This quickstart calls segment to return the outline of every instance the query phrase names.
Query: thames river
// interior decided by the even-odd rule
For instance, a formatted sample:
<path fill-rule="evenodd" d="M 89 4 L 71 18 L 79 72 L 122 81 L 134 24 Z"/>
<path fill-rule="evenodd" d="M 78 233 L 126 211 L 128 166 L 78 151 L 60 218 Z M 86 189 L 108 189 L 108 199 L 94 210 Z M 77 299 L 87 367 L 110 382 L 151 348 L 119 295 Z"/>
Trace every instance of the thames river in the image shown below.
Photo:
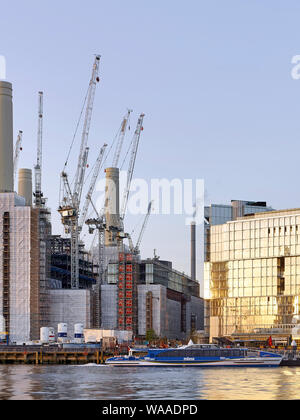
<path fill-rule="evenodd" d="M 94 399 L 99 400 L 114 399 L 118 400 L 125 399 L 162 400 L 166 399 L 177 400 L 183 400 L 190 399 L 194 400 L 265 399 L 300 399 L 300 368 L 281 367 L 277 368 L 158 368 L 121 368 L 99 365 L 71 366 L 52 366 L 2 365 L 0 369 L 0 400 L 21 400 L 19 399 L 38 400 Z"/>

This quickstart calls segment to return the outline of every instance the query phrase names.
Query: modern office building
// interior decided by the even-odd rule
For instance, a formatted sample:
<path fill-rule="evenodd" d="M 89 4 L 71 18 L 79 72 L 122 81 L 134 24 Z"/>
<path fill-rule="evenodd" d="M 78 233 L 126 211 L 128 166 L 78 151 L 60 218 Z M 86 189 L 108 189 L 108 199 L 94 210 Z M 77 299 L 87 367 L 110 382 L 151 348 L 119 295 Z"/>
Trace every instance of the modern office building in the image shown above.
<path fill-rule="evenodd" d="M 290 336 L 292 329 L 300 318 L 300 209 L 262 212 L 238 218 L 220 225 L 210 226 L 210 238 L 209 261 L 205 263 L 205 296 L 209 301 L 209 311 L 206 315 L 206 326 L 211 340 L 218 337 L 226 337 L 231 339 L 264 341 L 271 335 L 283 340 Z"/>
<path fill-rule="evenodd" d="M 274 210 L 268 206 L 266 202 L 260 202 L 237 200 L 232 200 L 230 205 L 222 204 L 212 204 L 209 206 L 205 206 L 204 211 L 205 226 L 204 235 L 204 261 L 209 261 L 210 235 L 210 227 L 212 226 L 219 225 L 246 215 L 251 214 Z"/>

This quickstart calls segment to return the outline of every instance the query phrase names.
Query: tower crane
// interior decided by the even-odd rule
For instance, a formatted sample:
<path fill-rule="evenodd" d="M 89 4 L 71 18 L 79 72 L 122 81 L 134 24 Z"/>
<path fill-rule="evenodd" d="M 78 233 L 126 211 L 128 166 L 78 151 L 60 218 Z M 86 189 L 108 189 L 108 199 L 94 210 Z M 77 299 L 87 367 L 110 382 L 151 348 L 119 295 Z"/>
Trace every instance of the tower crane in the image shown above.
<path fill-rule="evenodd" d="M 126 233 L 125 236 L 128 240 L 129 242 L 129 246 L 130 250 L 133 254 L 138 255 L 140 252 L 140 245 L 146 228 L 151 212 L 153 204 L 153 200 L 149 203 L 147 213 L 144 220 L 138 239 L 136 244 L 134 247 L 133 242 L 131 236 L 129 233 Z"/>
<path fill-rule="evenodd" d="M 98 74 L 99 71 L 100 57 L 98 54 L 95 59 L 91 80 L 90 81 L 86 110 L 81 142 L 80 151 L 77 169 L 75 179 L 74 191 L 73 194 L 79 204 L 80 202 L 84 178 L 86 167 L 84 160 L 84 154 L 87 146 L 93 107 L 96 87 L 96 83 L 100 81 Z"/>
<path fill-rule="evenodd" d="M 127 126 L 129 121 L 132 110 L 128 110 L 127 114 L 123 119 L 121 126 L 120 132 L 119 133 L 118 140 L 116 148 L 115 153 L 113 160 L 112 167 L 116 168 L 118 165 L 119 160 L 123 144 Z"/>
<path fill-rule="evenodd" d="M 122 226 L 121 228 L 123 228 L 124 219 L 126 212 L 128 200 L 130 189 L 133 173 L 136 159 L 137 152 L 141 134 L 141 132 L 143 129 L 143 121 L 145 114 L 141 114 L 138 120 L 136 129 L 134 135 L 132 145 L 131 155 L 130 160 L 129 167 L 127 175 L 127 179 L 126 186 L 124 192 L 123 198 L 122 209 L 120 215 L 120 222 Z"/>
<path fill-rule="evenodd" d="M 135 247 L 134 247 L 131 235 L 129 233 L 125 233 L 125 237 L 128 239 L 130 252 L 133 253 L 134 253 L 135 249 Z"/>
<path fill-rule="evenodd" d="M 151 212 L 153 204 L 153 200 L 149 203 L 147 213 L 143 223 L 142 228 L 139 235 L 135 248 L 135 253 L 139 253 L 139 250 L 142 239 L 148 222 Z"/>
<path fill-rule="evenodd" d="M 104 144 L 102 148 L 101 148 L 95 165 L 93 174 L 92 178 L 88 192 L 86 196 L 85 202 L 82 210 L 79 222 L 79 233 L 82 229 L 83 225 L 85 221 L 92 195 L 94 191 L 95 186 L 99 173 L 101 167 L 107 144 Z"/>
<path fill-rule="evenodd" d="M 37 160 L 36 164 L 34 168 L 35 172 L 35 189 L 33 194 L 35 198 L 34 203 L 36 207 L 43 207 L 45 204 L 45 199 L 43 198 L 43 194 L 41 188 L 42 164 L 42 148 L 43 126 L 43 92 L 38 92 L 38 125 L 37 148 Z"/>
<path fill-rule="evenodd" d="M 104 238 L 105 228 L 106 226 L 104 214 L 99 214 L 91 198 L 90 197 L 90 201 L 96 215 L 96 218 L 87 219 L 85 223 L 89 226 L 89 233 L 93 233 L 95 228 L 96 229 L 97 229 L 99 233 L 99 275 L 100 283 L 103 281 L 102 277 L 104 270 L 104 249 L 105 243 Z"/>
<path fill-rule="evenodd" d="M 61 215 L 62 224 L 65 226 L 65 232 L 71 235 L 71 288 L 76 290 L 79 286 L 79 228 L 78 223 L 80 204 L 86 169 L 89 150 L 87 146 L 93 107 L 96 87 L 97 82 L 100 80 L 98 75 L 99 71 L 100 55 L 97 55 L 94 62 L 87 95 L 87 101 L 81 141 L 80 150 L 73 191 L 71 190 L 67 174 L 64 169 L 61 174 L 62 184 L 62 194 L 58 211 Z"/>
<path fill-rule="evenodd" d="M 17 170 L 18 164 L 19 154 L 22 149 L 21 144 L 22 146 L 22 137 L 23 133 L 24 132 L 20 131 L 19 132 L 15 146 L 14 155 L 13 165 L 14 169 L 14 180 L 16 180 Z"/>

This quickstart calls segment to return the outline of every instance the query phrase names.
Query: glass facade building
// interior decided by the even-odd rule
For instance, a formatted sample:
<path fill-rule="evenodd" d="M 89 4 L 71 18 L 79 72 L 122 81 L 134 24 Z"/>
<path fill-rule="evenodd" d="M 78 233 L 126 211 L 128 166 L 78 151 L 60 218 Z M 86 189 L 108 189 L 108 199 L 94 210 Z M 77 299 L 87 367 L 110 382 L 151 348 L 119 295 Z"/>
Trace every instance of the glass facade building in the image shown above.
<path fill-rule="evenodd" d="M 275 330 L 288 332 L 300 317 L 300 209 L 263 212 L 237 218 L 237 220 L 210 227 L 210 238 L 209 261 L 205 263 L 205 297 L 209 299 L 209 327 L 210 337 L 222 337 L 234 334 L 254 334 L 265 331 Z"/>
<path fill-rule="evenodd" d="M 274 210 L 270 207 L 267 207 L 266 202 L 243 201 L 241 200 L 232 200 L 230 205 L 218 204 L 212 204 L 204 208 L 205 226 L 205 235 L 204 239 L 205 243 L 204 252 L 204 260 L 208 261 L 210 257 L 209 253 L 210 245 L 210 226 L 220 225 L 246 215 Z"/>

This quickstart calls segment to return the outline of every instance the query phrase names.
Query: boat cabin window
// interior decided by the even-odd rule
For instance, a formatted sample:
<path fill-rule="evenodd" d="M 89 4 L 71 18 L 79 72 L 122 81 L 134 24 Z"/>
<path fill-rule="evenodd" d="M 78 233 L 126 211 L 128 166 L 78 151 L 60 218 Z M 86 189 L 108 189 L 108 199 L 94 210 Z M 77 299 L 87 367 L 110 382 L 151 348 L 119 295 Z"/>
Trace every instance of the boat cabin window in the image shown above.
<path fill-rule="evenodd" d="M 244 350 L 239 349 L 235 349 L 207 348 L 189 348 L 185 349 L 181 349 L 167 350 L 155 355 L 160 358 L 185 358 L 190 357 L 188 358 L 203 357 L 242 357 L 244 354 Z"/>

